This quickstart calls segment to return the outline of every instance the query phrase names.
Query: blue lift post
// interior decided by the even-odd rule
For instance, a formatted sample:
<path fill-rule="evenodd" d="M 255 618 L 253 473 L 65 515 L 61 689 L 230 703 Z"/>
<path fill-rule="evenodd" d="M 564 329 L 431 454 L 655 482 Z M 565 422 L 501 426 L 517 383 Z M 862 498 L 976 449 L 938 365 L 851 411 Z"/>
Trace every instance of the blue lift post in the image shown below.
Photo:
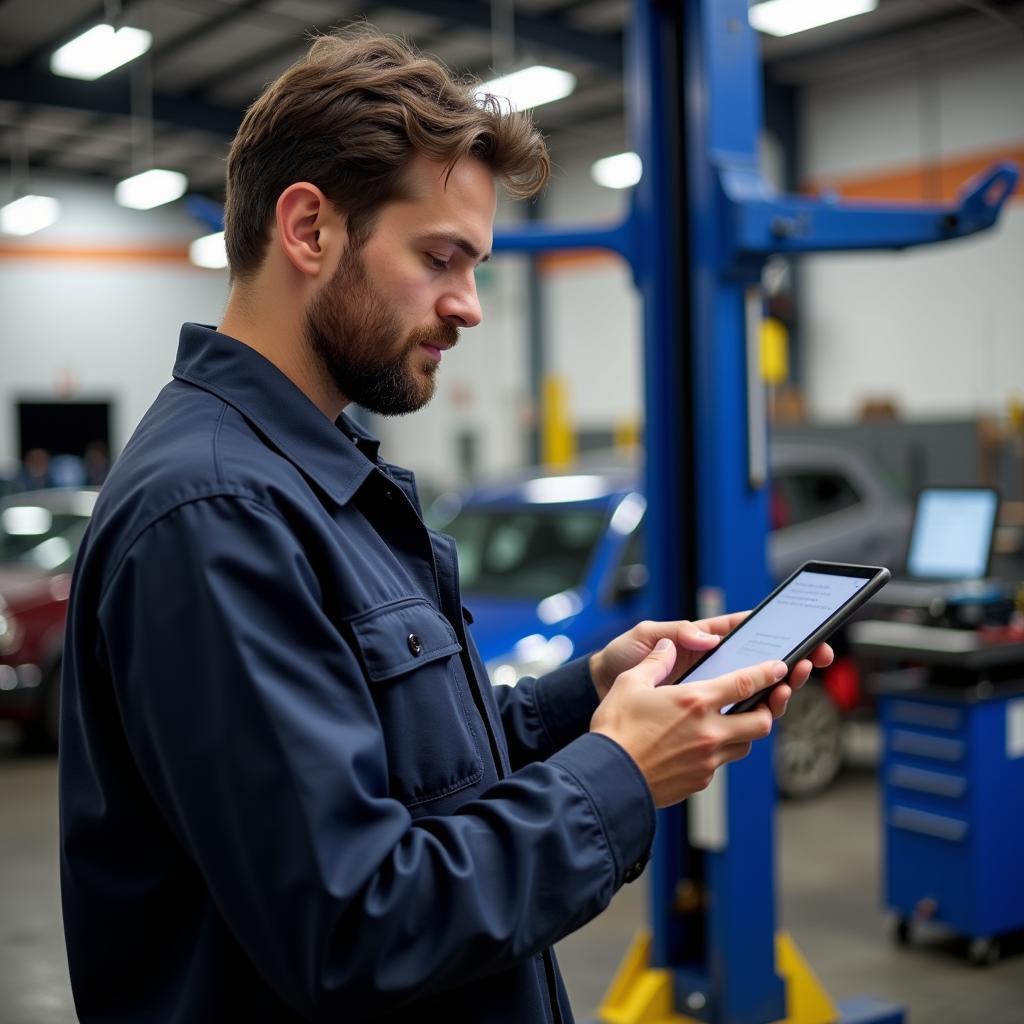
<path fill-rule="evenodd" d="M 556 226 L 533 222 L 495 232 L 494 251 L 538 252 L 599 247 L 617 253 L 629 263 L 644 301 L 645 427 L 649 615 L 659 619 L 687 618 L 754 605 L 770 587 L 767 566 L 767 428 L 756 352 L 760 275 L 766 258 L 775 253 L 907 248 L 965 236 L 992 226 L 1019 179 L 1015 165 L 999 163 L 965 186 L 956 204 L 905 205 L 835 202 L 774 194 L 760 174 L 757 151 L 762 115 L 761 71 L 756 38 L 747 21 L 748 0 L 634 0 L 626 60 L 628 110 L 643 171 L 625 219 L 613 225 Z M 790 941 L 775 934 L 773 796 L 770 744 L 760 743 L 748 758 L 717 773 L 715 784 L 683 806 L 660 812 L 650 880 L 651 931 L 631 948 L 598 1016 L 608 1024 L 666 1024 L 696 1019 L 717 1024 L 832 1024 L 898 1024 L 902 1011 L 865 999 L 834 1007 Z M 188 208 L 216 230 L 222 226 L 220 207 L 193 196 Z"/>

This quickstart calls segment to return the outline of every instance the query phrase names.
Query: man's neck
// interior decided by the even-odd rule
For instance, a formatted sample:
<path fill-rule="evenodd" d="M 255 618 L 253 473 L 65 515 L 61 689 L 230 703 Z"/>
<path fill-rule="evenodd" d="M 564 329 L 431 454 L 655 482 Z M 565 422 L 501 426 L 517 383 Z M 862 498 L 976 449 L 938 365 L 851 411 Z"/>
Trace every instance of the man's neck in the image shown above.
<path fill-rule="evenodd" d="M 333 422 L 349 403 L 329 382 L 306 342 L 302 329 L 302 313 L 283 301 L 254 300 L 252 290 L 233 285 L 225 312 L 218 327 L 218 331 L 253 348 L 279 369 Z"/>

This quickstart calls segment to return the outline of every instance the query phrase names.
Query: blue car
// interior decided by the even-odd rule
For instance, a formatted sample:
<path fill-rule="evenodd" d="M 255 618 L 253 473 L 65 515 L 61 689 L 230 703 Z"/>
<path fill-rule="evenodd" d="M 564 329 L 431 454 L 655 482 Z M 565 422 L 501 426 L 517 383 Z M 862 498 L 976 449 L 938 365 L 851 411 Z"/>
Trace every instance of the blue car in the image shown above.
<path fill-rule="evenodd" d="M 540 674 L 578 655 L 597 649 L 644 617 L 643 589 L 647 579 L 639 530 L 647 501 L 636 489 L 635 474 L 624 470 L 597 474 L 538 476 L 477 489 L 463 496 L 444 495 L 433 504 L 429 518 L 457 541 L 463 599 L 474 619 L 473 633 L 494 683 L 513 685 L 523 676 Z"/>

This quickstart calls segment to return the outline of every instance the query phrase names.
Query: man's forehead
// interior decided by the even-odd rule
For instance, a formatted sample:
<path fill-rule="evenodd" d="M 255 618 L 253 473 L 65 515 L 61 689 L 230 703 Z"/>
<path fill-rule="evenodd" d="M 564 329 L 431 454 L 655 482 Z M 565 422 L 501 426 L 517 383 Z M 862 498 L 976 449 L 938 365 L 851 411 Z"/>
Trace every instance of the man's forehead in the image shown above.
<path fill-rule="evenodd" d="M 394 203 L 394 214 L 403 220 L 407 229 L 419 236 L 429 236 L 454 243 L 474 258 L 482 258 L 490 248 L 497 199 L 494 179 L 487 167 L 475 159 L 465 157 L 452 167 L 420 157 L 411 163 L 405 178 L 402 198 Z"/>

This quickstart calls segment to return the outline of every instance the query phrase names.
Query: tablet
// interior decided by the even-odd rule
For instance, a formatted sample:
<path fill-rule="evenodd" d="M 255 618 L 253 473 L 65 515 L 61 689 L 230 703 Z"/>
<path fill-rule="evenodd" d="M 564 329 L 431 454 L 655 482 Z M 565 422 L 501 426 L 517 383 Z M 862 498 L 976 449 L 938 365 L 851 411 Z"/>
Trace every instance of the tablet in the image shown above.
<path fill-rule="evenodd" d="M 699 659 L 678 682 L 682 683 L 712 679 L 768 660 L 783 660 L 790 669 L 830 635 L 890 579 L 889 570 L 883 567 L 812 561 L 804 564 L 761 602 L 741 624 L 724 637 L 716 647 Z M 735 713 L 747 710 L 762 702 L 776 683 L 749 698 L 723 708 L 722 713 Z"/>

